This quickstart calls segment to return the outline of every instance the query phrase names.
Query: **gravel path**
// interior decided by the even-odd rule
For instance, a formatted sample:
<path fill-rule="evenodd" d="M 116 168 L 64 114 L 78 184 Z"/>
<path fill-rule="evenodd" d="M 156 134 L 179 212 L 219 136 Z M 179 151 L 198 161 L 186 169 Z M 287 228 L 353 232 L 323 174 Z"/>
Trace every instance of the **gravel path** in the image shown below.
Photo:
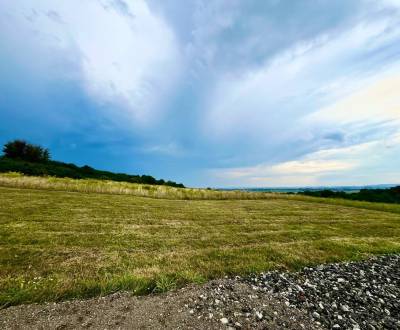
<path fill-rule="evenodd" d="M 362 262 L 321 265 L 313 268 L 306 268 L 296 273 L 269 272 L 248 277 L 216 280 L 201 286 L 190 286 L 167 294 L 134 297 L 127 293 L 117 293 L 110 296 L 81 301 L 77 300 L 54 304 L 15 306 L 0 311 L 0 329 L 181 329 L 333 329 L 400 329 L 400 256 L 393 255 L 375 258 Z"/>
<path fill-rule="evenodd" d="M 222 329 L 227 330 L 231 324 L 223 319 L 233 317 L 236 310 L 242 311 L 242 315 L 236 315 L 236 322 L 241 322 L 242 329 L 301 329 L 314 329 L 315 325 L 306 313 L 289 307 L 280 301 L 268 294 L 256 296 L 253 289 L 247 284 L 232 280 L 225 279 L 210 282 L 202 286 L 191 286 L 170 293 L 139 297 L 135 297 L 127 293 L 118 293 L 100 298 L 39 305 L 35 304 L 31 305 L 10 307 L 0 312 L 0 329 L 130 329 Z M 212 300 L 212 311 L 201 310 L 200 306 L 212 298 L 214 294 L 219 297 L 220 301 Z M 257 317 L 256 310 L 265 312 L 262 320 Z M 232 299 L 238 299 L 236 304 Z"/>

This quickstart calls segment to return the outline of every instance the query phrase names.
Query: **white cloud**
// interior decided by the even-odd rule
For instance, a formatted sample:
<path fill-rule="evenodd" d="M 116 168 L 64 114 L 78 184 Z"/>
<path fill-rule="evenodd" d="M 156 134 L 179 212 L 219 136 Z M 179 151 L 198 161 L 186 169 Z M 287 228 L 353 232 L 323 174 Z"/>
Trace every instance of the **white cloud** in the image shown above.
<path fill-rule="evenodd" d="M 311 153 L 299 159 L 275 164 L 261 164 L 254 166 L 235 168 L 212 169 L 209 174 L 213 176 L 222 186 L 270 186 L 310 186 L 333 185 L 359 185 L 383 183 L 400 183 L 400 173 L 397 168 L 398 154 L 400 150 L 400 134 L 396 134 L 389 140 L 379 140 L 360 144 L 348 147 L 327 149 Z"/>
<path fill-rule="evenodd" d="M 146 153 L 171 156 L 177 157 L 186 154 L 186 152 L 181 146 L 174 142 L 169 143 L 153 145 L 149 145 L 141 149 L 142 152 Z"/>
<path fill-rule="evenodd" d="M 357 162 L 349 159 L 345 160 L 336 160 L 331 157 L 327 157 L 322 154 L 325 152 L 316 152 L 308 155 L 302 159 L 284 162 L 276 164 L 262 164 L 254 166 L 228 169 L 220 169 L 211 171 L 212 174 L 221 179 L 229 181 L 240 182 L 243 184 L 261 186 L 268 181 L 270 186 L 275 184 L 284 185 L 285 182 L 290 185 L 298 185 L 300 182 L 308 185 L 317 184 L 319 176 L 350 170 L 357 166 Z M 343 153 L 343 150 L 338 151 Z"/>
<path fill-rule="evenodd" d="M 307 174 L 311 174 L 318 175 L 322 173 L 341 171 L 350 169 L 354 167 L 354 165 L 350 163 L 341 161 L 329 160 L 323 160 L 317 159 L 315 160 L 291 161 L 279 164 L 272 167 L 272 172 L 276 174 L 297 175 Z"/>
<path fill-rule="evenodd" d="M 328 107 L 322 109 L 310 115 L 307 120 L 312 121 L 330 123 L 343 124 L 355 122 L 371 122 L 393 120 L 400 121 L 400 95 L 399 91 L 400 81 L 400 72 L 396 75 L 390 75 L 375 82 L 370 86 L 366 87 Z"/>
<path fill-rule="evenodd" d="M 81 79 L 87 92 L 95 101 L 113 106 L 115 112 L 122 110 L 126 118 L 143 123 L 153 120 L 161 113 L 160 102 L 166 98 L 179 77 L 180 65 L 180 52 L 174 35 L 169 27 L 162 19 L 151 12 L 144 0 L 126 2 L 128 12 L 123 13 L 121 7 L 113 1 L 70 1 L 56 2 L 48 0 L 38 1 L 29 0 L 22 3 L 13 2 L 5 6 L 15 26 L 23 27 L 25 37 L 36 38 L 35 48 L 46 49 L 46 60 L 50 61 L 53 55 L 76 53 L 81 71 Z M 31 65 L 35 65 L 34 58 Z"/>
<path fill-rule="evenodd" d="M 370 63 L 372 57 L 363 55 L 395 43 L 400 40 L 400 28 L 396 27 L 396 20 L 392 18 L 382 18 L 371 22 L 362 21 L 345 33 L 337 35 L 318 35 L 312 40 L 295 44 L 289 49 L 277 55 L 275 59 L 266 63 L 261 69 L 237 76 L 231 74 L 222 76 L 213 95 L 209 97 L 208 110 L 203 122 L 205 134 L 217 140 L 222 140 L 239 135 L 260 142 L 287 136 L 299 133 L 294 127 L 302 125 L 302 118 L 328 104 L 335 103 L 339 99 L 355 91 L 380 76 L 383 71 L 390 71 L 397 62 L 394 58 L 385 68 L 379 63 Z M 289 118 L 292 127 L 287 126 Z"/>
<path fill-rule="evenodd" d="M 389 5 L 396 7 L 400 7 L 400 0 L 383 0 L 382 2 Z"/>

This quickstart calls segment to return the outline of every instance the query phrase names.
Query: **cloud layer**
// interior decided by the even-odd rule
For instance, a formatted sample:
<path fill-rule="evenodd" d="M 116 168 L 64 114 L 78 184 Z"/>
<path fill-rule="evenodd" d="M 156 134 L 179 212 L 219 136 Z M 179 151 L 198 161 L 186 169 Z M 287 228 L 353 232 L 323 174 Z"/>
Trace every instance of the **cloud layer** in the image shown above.
<path fill-rule="evenodd" d="M 213 1 L 103 0 L 73 1 L 27 0 L 22 3 L 8 2 L 0 4 L 0 100 L 3 105 L 0 114 L 0 142 L 16 137 L 23 137 L 51 146 L 56 157 L 116 170 L 151 174 L 201 186 L 280 186 L 400 182 L 400 172 L 392 164 L 399 161 L 396 143 L 399 135 L 400 99 L 397 92 L 400 84 L 400 3 L 394 0 L 386 1 L 361 0 L 317 1 L 305 0 L 296 2 L 219 0 Z"/>

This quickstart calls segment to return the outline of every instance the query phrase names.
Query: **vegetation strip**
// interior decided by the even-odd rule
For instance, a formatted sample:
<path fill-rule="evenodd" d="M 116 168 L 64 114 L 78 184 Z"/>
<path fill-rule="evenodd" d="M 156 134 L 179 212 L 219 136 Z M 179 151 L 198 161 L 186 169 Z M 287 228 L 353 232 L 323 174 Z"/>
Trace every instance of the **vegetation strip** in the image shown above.
<path fill-rule="evenodd" d="M 158 180 L 149 175 L 132 175 L 121 173 L 115 173 L 108 171 L 97 170 L 87 165 L 80 167 L 74 164 L 51 160 L 49 150 L 40 146 L 31 144 L 23 140 L 15 140 L 9 142 L 4 145 L 3 150 L 4 155 L 0 157 L 0 172 L 18 172 L 33 176 L 49 176 L 65 178 L 65 177 L 77 179 L 90 178 L 100 180 L 108 180 L 155 185 L 163 185 L 183 188 L 184 184 L 179 184 L 170 180 L 166 181 L 162 179 Z"/>
<path fill-rule="evenodd" d="M 375 202 L 386 203 L 400 203 L 400 186 L 395 186 L 395 187 L 375 189 L 362 189 L 357 192 L 334 191 L 327 189 L 314 191 L 308 190 L 300 192 L 301 194 L 310 196 L 327 198 L 337 198 L 355 200 Z"/>

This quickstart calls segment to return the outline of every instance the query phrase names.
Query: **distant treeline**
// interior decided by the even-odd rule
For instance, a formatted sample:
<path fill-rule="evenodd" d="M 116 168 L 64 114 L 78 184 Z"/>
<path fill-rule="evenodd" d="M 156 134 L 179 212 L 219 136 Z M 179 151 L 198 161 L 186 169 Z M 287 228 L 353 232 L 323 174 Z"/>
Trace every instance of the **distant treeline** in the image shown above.
<path fill-rule="evenodd" d="M 51 160 L 49 150 L 36 145 L 30 144 L 22 140 L 15 140 L 5 144 L 3 150 L 4 155 L 0 157 L 0 172 L 18 172 L 26 175 L 41 176 L 48 175 L 46 176 L 65 177 L 77 179 L 82 179 L 86 178 L 128 182 L 133 183 L 161 185 L 184 188 L 184 185 L 171 181 L 166 181 L 162 179 L 157 179 L 148 175 L 128 175 L 128 174 L 97 170 L 87 165 L 80 167 L 74 164 L 55 161 Z"/>
<path fill-rule="evenodd" d="M 358 192 L 348 193 L 340 191 L 325 190 L 317 191 L 308 191 L 298 192 L 301 194 L 309 196 L 331 198 L 338 198 L 355 200 L 364 201 L 374 202 L 391 203 L 400 203 L 400 186 L 390 188 L 386 189 L 362 189 Z"/>

